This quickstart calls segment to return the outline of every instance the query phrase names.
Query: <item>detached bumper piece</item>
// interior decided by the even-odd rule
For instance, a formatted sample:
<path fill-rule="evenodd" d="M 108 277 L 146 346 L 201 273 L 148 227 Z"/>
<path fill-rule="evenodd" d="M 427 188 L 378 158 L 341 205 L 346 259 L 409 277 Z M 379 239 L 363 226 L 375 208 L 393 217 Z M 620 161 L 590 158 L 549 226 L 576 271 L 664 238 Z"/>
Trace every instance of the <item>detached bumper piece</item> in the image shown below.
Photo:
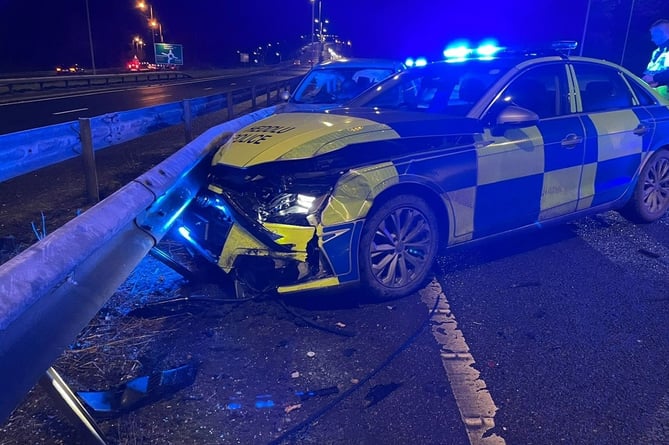
<path fill-rule="evenodd" d="M 193 383 L 197 372 L 197 365 L 192 362 L 176 368 L 160 371 L 147 376 L 138 377 L 115 388 L 105 391 L 81 391 L 76 394 L 96 413 L 110 416 L 117 415 L 137 408 L 155 401 L 186 387 Z"/>

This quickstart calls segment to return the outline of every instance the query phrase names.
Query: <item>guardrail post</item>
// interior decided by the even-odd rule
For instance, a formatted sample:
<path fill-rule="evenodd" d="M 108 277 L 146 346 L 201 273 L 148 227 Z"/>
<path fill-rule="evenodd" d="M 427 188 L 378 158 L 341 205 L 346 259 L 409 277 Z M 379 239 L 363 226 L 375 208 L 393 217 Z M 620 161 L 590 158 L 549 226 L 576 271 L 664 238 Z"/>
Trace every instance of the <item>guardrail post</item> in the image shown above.
<path fill-rule="evenodd" d="M 252 109 L 255 110 L 256 108 L 257 103 L 256 102 L 256 93 L 257 95 L 256 87 L 254 84 L 251 88 L 251 93 Z"/>
<path fill-rule="evenodd" d="M 41 386 L 51 397 L 56 404 L 67 416 L 78 429 L 82 437 L 87 443 L 94 444 L 105 445 L 106 443 L 102 432 L 95 420 L 87 410 L 83 403 L 78 399 L 74 392 L 53 367 L 50 367 L 46 372 L 39 382 Z"/>
<path fill-rule="evenodd" d="M 268 84 L 267 88 L 266 99 L 266 106 L 269 107 L 271 102 L 271 88 Z"/>
<path fill-rule="evenodd" d="M 90 202 L 96 203 L 100 201 L 99 194 L 99 187 L 95 161 L 95 155 L 93 147 L 92 135 L 90 119 L 86 118 L 79 118 L 80 135 L 82 150 L 82 157 L 84 164 L 84 169 L 87 192 L 87 197 Z"/>
<path fill-rule="evenodd" d="M 232 92 L 228 92 L 226 96 L 227 96 L 227 101 L 228 119 L 231 120 L 233 119 L 233 103 Z"/>
<path fill-rule="evenodd" d="M 184 99 L 183 102 L 183 116 L 185 132 L 185 138 L 186 144 L 192 140 L 192 124 L 191 107 L 191 103 L 190 99 Z"/>

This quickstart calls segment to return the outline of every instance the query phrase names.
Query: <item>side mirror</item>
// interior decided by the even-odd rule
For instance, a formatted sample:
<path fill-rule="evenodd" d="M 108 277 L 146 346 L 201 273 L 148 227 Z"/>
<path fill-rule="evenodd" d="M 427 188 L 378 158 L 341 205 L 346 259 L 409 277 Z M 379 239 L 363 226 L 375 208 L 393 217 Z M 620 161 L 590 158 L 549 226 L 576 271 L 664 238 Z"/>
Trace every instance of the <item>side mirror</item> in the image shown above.
<path fill-rule="evenodd" d="M 498 135 L 503 134 L 506 129 L 513 127 L 527 127 L 537 125 L 540 117 L 534 112 L 528 109 L 512 105 L 510 105 L 503 108 L 497 116 L 494 122 L 493 130 L 493 134 Z"/>
<path fill-rule="evenodd" d="M 289 100 L 290 96 L 290 92 L 287 90 L 282 90 L 280 93 L 280 97 L 282 101 L 286 102 Z"/>
<path fill-rule="evenodd" d="M 504 108 L 498 115 L 496 121 L 496 125 L 532 126 L 538 124 L 539 117 L 536 113 L 528 109 L 512 105 L 511 105 Z"/>

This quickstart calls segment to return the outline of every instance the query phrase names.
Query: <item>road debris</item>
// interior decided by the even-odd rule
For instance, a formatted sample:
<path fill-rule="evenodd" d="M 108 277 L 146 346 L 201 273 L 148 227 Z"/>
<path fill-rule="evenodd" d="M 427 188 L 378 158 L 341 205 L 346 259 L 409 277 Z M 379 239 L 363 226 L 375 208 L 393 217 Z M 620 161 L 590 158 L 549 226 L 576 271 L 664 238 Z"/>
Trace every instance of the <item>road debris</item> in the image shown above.
<path fill-rule="evenodd" d="M 129 411 L 150 403 L 186 387 L 194 382 L 197 371 L 195 360 L 178 367 L 156 372 L 149 375 L 138 377 L 109 390 L 105 391 L 81 391 L 76 394 L 95 412 L 110 415 L 114 415 Z"/>
<path fill-rule="evenodd" d="M 376 385 L 370 389 L 370 391 L 366 394 L 365 399 L 367 402 L 364 408 L 368 408 L 378 403 L 390 394 L 401 386 L 401 383 L 395 383 L 393 382 L 388 384 L 382 384 Z"/>
<path fill-rule="evenodd" d="M 339 388 L 336 386 L 329 387 L 316 390 L 308 391 L 296 391 L 295 394 L 297 396 L 303 401 L 307 400 L 314 397 L 320 397 L 328 395 L 335 394 L 339 392 Z"/>

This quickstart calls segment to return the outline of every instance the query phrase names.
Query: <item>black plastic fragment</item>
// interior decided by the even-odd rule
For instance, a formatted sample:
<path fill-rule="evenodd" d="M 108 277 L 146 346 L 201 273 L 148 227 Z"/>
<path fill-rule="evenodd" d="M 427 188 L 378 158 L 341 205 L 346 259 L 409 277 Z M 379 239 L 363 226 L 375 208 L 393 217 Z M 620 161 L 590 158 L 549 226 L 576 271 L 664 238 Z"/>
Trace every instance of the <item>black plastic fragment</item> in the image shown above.
<path fill-rule="evenodd" d="M 80 391 L 76 393 L 94 412 L 109 415 L 114 415 L 132 410 L 155 401 L 186 387 L 193 383 L 197 372 L 197 364 L 193 361 L 175 368 L 156 372 L 146 376 L 139 377 L 106 391 Z"/>

